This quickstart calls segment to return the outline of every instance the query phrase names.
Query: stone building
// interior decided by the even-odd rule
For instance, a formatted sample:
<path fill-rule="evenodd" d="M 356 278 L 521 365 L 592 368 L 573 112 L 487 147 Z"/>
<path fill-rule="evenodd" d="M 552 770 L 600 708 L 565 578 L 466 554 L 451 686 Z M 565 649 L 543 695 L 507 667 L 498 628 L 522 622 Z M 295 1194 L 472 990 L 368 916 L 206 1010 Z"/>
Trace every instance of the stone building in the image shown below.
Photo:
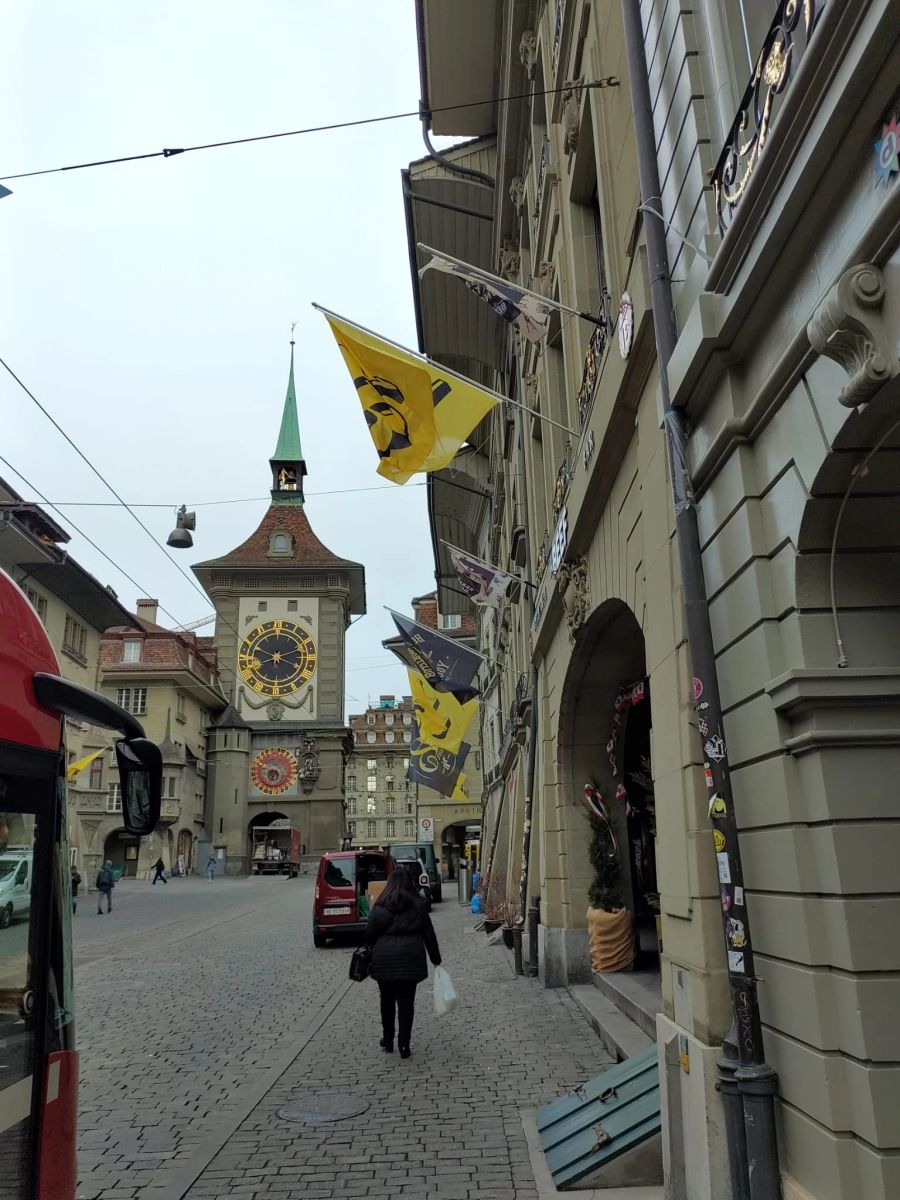
<path fill-rule="evenodd" d="M 106 787 L 103 808 L 105 816 L 81 820 L 83 826 L 91 825 L 90 863 L 105 858 L 122 867 L 126 875 L 142 875 L 161 856 L 169 869 L 183 865 L 186 871 L 198 870 L 198 844 L 208 842 L 205 826 L 207 771 L 207 728 L 226 706 L 216 671 L 216 655 L 211 638 L 199 637 L 189 630 L 169 630 L 157 623 L 158 601 L 150 599 L 137 600 L 137 628 L 119 625 L 106 630 L 101 640 L 101 691 L 139 718 L 149 738 L 161 746 L 163 758 L 163 793 L 160 823 L 152 835 L 139 839 L 126 834 L 121 824 L 121 796 L 114 756 L 107 756 L 101 781 Z"/>
<path fill-rule="evenodd" d="M 8 484 L 0 479 L 0 566 L 18 583 L 44 623 L 64 677 L 92 690 L 99 688 L 101 634 L 114 624 L 140 637 L 141 624 L 118 600 L 114 592 L 83 569 L 64 549 L 71 536 L 42 506 L 24 501 Z M 69 841 L 73 859 L 88 883 L 102 849 L 95 851 L 95 836 L 106 818 L 110 756 L 102 753 L 68 782 Z M 93 753 L 111 747 L 112 737 L 110 731 L 66 718 L 66 745 L 69 764 L 77 763 Z"/>
<path fill-rule="evenodd" d="M 413 734 L 413 698 L 384 695 L 362 713 L 348 716 L 354 745 L 345 766 L 347 832 L 354 846 L 379 846 L 399 842 L 417 841 L 417 787 L 406 778 L 409 761 L 409 747 Z"/>
<path fill-rule="evenodd" d="M 498 626 L 479 617 L 478 649 L 511 669 L 485 673 L 483 684 L 525 744 L 484 742 L 488 823 L 501 869 L 521 850 L 527 814 L 525 729 L 537 730 L 528 891 L 541 896 L 540 971 L 547 984 L 590 979 L 584 917 L 591 874 L 582 788 L 594 783 L 609 802 L 640 947 L 640 978 L 605 976 L 594 981 L 624 1008 L 647 996 L 641 1019 L 660 1047 L 667 1188 L 695 1200 L 729 1194 L 728 1165 L 716 1065 L 732 1019 L 722 908 L 735 900 L 717 875 L 694 676 L 687 643 L 663 415 L 663 370 L 672 404 L 690 419 L 685 455 L 692 480 L 743 866 L 742 910 L 753 935 L 765 1056 L 776 1072 L 781 1187 L 786 1200 L 900 1195 L 900 1078 L 892 1015 L 897 1006 L 896 920 L 900 891 L 891 807 L 898 735 L 897 485 L 900 300 L 897 5 L 889 0 L 839 4 L 703 0 L 689 8 L 653 0 L 555 0 L 446 6 L 427 0 L 417 7 L 426 130 L 474 140 L 409 165 L 403 186 L 412 262 L 418 241 L 521 282 L 600 322 L 559 315 L 544 346 L 514 341 L 494 314 L 454 278 L 412 273 L 421 349 L 526 405 L 537 417 L 499 405 L 451 469 L 428 479 L 441 611 L 462 613 L 442 537 L 534 582 Z M 630 88 L 646 62 L 657 187 L 641 192 L 637 148 L 647 149 Z M 648 208 L 662 207 L 667 261 L 647 262 Z M 669 360 L 657 361 L 656 340 L 674 311 L 677 343 Z M 532 91 L 530 102 L 473 106 L 472 99 Z M 661 280 L 672 291 L 668 314 L 651 300 Z M 681 1038 L 690 1072 L 669 1052 Z"/>
<path fill-rule="evenodd" d="M 252 830 L 286 818 L 299 830 L 305 851 L 311 854 L 338 847 L 345 831 L 343 802 L 344 760 L 350 749 L 350 732 L 344 722 L 345 633 L 352 615 L 365 613 L 364 566 L 337 556 L 318 540 L 306 516 L 303 483 L 307 470 L 301 447 L 295 392 L 292 347 L 289 378 L 277 446 L 271 460 L 271 503 L 256 530 L 237 548 L 193 568 L 216 610 L 215 642 L 220 679 L 228 706 L 210 731 L 208 741 L 207 827 L 216 854 L 229 874 L 247 871 Z"/>

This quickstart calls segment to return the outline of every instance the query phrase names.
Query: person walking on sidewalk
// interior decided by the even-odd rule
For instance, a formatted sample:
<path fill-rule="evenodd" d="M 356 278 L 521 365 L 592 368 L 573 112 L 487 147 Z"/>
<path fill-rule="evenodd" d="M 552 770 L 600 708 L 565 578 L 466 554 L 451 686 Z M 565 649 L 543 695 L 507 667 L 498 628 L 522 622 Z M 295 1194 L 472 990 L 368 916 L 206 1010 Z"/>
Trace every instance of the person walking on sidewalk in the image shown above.
<path fill-rule="evenodd" d="M 106 896 L 107 906 L 107 913 L 111 913 L 111 894 L 115 884 L 111 861 L 107 860 L 98 873 L 96 881 L 98 909 L 97 907 L 98 916 L 102 913 L 101 902 L 104 895 Z"/>
<path fill-rule="evenodd" d="M 383 1033 L 380 1044 L 384 1052 L 393 1052 L 396 1009 L 398 1049 L 402 1058 L 410 1057 L 410 1041 L 414 1017 L 416 988 L 427 976 L 426 952 L 435 967 L 442 961 L 432 922 L 408 872 L 397 868 L 391 875 L 384 889 L 373 905 L 367 923 L 366 942 L 372 947 L 371 976 L 378 983 Z"/>
<path fill-rule="evenodd" d="M 165 865 L 161 855 L 154 865 L 155 874 L 152 881 L 154 886 L 159 879 L 166 885 L 167 881 L 165 875 Z"/>
<path fill-rule="evenodd" d="M 79 888 L 82 878 L 74 864 L 71 869 L 71 882 L 72 908 L 73 916 L 76 912 L 77 908 L 77 898 Z"/>
<path fill-rule="evenodd" d="M 216 872 L 216 859 L 213 853 L 211 851 L 206 866 L 206 872 L 208 876 L 208 881 L 212 882 Z"/>

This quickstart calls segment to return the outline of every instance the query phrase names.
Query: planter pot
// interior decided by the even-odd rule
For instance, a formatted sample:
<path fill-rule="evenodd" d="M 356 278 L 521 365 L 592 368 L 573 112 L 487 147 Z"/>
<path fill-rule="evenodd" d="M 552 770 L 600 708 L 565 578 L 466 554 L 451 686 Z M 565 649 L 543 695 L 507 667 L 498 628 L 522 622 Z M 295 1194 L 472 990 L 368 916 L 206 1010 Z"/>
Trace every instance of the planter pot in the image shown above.
<path fill-rule="evenodd" d="M 503 927 L 502 932 L 502 939 L 504 944 L 508 949 L 512 949 L 514 944 L 513 933 L 513 929 L 508 927 Z"/>
<path fill-rule="evenodd" d="M 492 920 L 485 918 L 483 922 L 484 927 L 484 931 L 488 934 L 492 933 L 501 926 L 501 922 Z"/>
<path fill-rule="evenodd" d="M 611 912 L 600 909 L 590 908 L 586 911 L 592 969 L 594 973 L 612 972 L 631 969 L 634 959 L 634 939 L 631 913 L 625 907 Z"/>

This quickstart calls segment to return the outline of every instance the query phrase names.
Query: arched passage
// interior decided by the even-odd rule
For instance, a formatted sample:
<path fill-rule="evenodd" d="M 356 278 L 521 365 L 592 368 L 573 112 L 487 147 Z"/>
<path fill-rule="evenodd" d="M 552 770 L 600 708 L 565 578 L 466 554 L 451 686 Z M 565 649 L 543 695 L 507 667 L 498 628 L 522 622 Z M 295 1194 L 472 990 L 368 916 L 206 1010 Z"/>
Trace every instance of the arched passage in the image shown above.
<path fill-rule="evenodd" d="M 138 866 L 138 858 L 140 838 L 129 834 L 122 828 L 110 832 L 104 842 L 103 861 L 111 862 L 115 871 L 121 876 L 134 878 L 137 874 Z"/>
<path fill-rule="evenodd" d="M 593 871 L 589 858 L 590 824 L 581 799 L 586 783 L 597 787 L 606 800 L 616 837 L 622 882 L 622 901 L 634 913 L 640 966 L 658 966 L 657 916 L 659 907 L 655 860 L 655 811 L 650 741 L 652 724 L 649 682 L 646 677 L 644 636 L 635 614 L 621 600 L 610 600 L 600 606 L 583 626 L 571 658 L 560 704 L 557 769 L 563 795 L 566 867 L 560 899 L 574 928 L 583 925 Z"/>

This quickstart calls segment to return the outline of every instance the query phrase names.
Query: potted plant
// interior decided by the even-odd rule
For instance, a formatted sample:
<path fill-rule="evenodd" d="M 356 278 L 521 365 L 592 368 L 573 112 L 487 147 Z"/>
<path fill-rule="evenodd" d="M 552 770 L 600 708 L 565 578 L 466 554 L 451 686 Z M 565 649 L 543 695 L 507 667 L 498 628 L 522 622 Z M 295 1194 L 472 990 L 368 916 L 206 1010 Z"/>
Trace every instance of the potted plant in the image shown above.
<path fill-rule="evenodd" d="M 518 915 L 518 907 L 516 901 L 508 899 L 500 905 L 498 913 L 501 919 L 502 938 L 505 946 L 509 949 L 513 949 L 514 941 L 513 934 Z"/>
<path fill-rule="evenodd" d="M 616 839 L 602 800 L 594 791 L 595 803 L 601 810 L 599 816 L 592 805 L 589 811 L 592 835 L 588 854 L 596 875 L 588 890 L 590 906 L 587 911 L 587 919 L 592 969 L 596 973 L 619 971 L 632 968 L 634 958 L 634 938 L 631 912 L 624 905 Z"/>
<path fill-rule="evenodd" d="M 492 933 L 504 923 L 504 899 L 506 887 L 505 877 L 498 873 L 490 873 L 482 877 L 479 884 L 478 893 L 482 898 L 483 925 L 486 933 Z"/>

